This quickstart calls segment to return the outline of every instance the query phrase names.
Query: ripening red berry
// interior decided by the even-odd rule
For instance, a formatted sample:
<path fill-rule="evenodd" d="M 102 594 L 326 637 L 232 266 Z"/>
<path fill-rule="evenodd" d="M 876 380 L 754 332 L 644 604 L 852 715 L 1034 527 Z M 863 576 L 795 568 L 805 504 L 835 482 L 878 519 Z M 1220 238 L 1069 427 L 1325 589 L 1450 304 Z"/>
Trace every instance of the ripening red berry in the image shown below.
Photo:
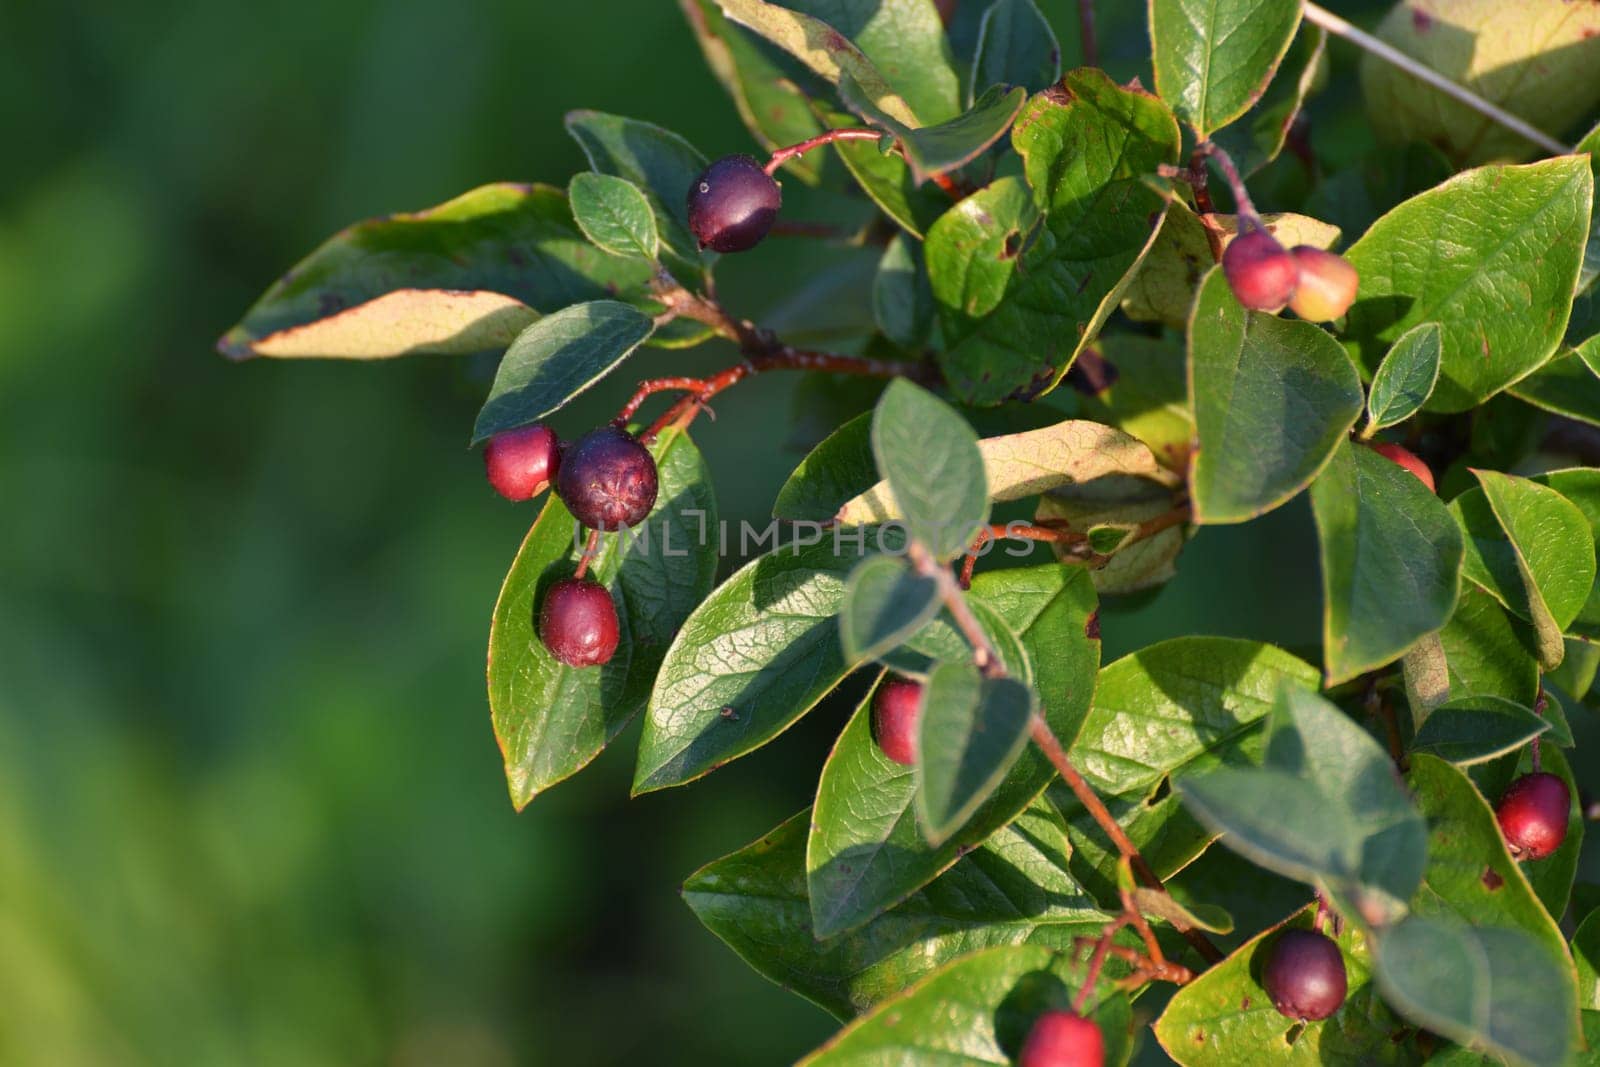
<path fill-rule="evenodd" d="M 724 253 L 742 252 L 755 246 L 766 236 L 776 219 L 782 200 L 780 186 L 764 169 L 761 163 L 748 155 L 731 155 L 711 163 L 690 186 L 687 203 L 690 227 L 701 247 Z"/>
<path fill-rule="evenodd" d="M 557 660 L 574 667 L 587 667 L 607 663 L 615 652 L 619 639 L 619 625 L 615 605 L 607 588 L 590 579 L 568 578 L 554 583 L 546 593 L 538 620 L 540 640 Z"/>
<path fill-rule="evenodd" d="M 1433 493 L 1436 489 L 1434 477 L 1430 469 L 1422 459 L 1401 445 L 1393 443 L 1382 442 L 1371 445 L 1373 451 L 1411 472 Z"/>
<path fill-rule="evenodd" d="M 1269 232 L 1251 223 L 1245 223 L 1239 234 L 1227 246 L 1222 255 L 1222 267 L 1231 290 L 1242 305 L 1248 309 L 1274 313 L 1282 309 L 1295 294 L 1300 272 L 1295 260 Z"/>
<path fill-rule="evenodd" d="M 1344 1002 L 1347 992 L 1347 977 L 1344 962 L 1338 946 L 1323 934 L 1307 929 L 1290 929 L 1279 935 L 1263 970 L 1263 984 L 1276 1009 L 1286 1017 L 1313 1021 L 1325 1019 L 1335 1013 Z"/>
<path fill-rule="evenodd" d="M 1496 809 L 1496 817 L 1512 855 L 1519 860 L 1540 859 L 1552 854 L 1561 846 L 1567 834 L 1571 795 L 1566 784 L 1559 776 L 1541 772 L 1518 778 L 1507 790 Z"/>
<path fill-rule="evenodd" d="M 915 760 L 915 744 L 923 697 L 923 685 L 915 681 L 902 678 L 891 678 L 880 686 L 874 698 L 872 723 L 874 737 L 879 747 L 890 760 L 903 765 L 912 765 Z"/>
<path fill-rule="evenodd" d="M 508 500 L 521 501 L 530 499 L 542 491 L 555 476 L 559 465 L 560 444 L 554 432 L 544 425 L 534 425 L 497 434 L 488 442 L 483 455 L 488 480 L 495 490 Z"/>
<path fill-rule="evenodd" d="M 1052 1010 L 1041 1015 L 1033 1025 L 1018 1057 L 1019 1067 L 1104 1067 L 1104 1041 L 1098 1026 L 1090 1020 L 1068 1010 Z"/>
<path fill-rule="evenodd" d="M 632 436 L 620 428 L 606 426 L 591 431 L 567 447 L 557 473 L 556 490 L 560 498 L 578 521 L 589 528 L 609 530 L 636 525 L 648 515 L 654 505 L 658 491 L 658 475 L 655 462 L 649 451 Z"/>
<path fill-rule="evenodd" d="M 1289 251 L 1299 267 L 1299 285 L 1288 305 L 1300 318 L 1315 322 L 1330 322 L 1343 316 L 1355 300 L 1359 284 L 1359 275 L 1355 268 L 1342 256 L 1311 246 L 1300 245 Z"/>

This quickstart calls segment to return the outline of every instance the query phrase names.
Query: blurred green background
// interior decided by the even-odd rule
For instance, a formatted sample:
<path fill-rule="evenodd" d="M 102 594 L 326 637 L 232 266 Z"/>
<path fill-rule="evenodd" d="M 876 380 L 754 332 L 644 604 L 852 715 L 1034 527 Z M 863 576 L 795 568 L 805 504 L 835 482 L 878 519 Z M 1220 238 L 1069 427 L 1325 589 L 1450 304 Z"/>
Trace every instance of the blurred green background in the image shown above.
<path fill-rule="evenodd" d="M 676 894 L 683 876 L 805 806 L 844 707 L 823 706 L 777 743 L 694 787 L 627 801 L 635 727 L 583 775 L 512 814 L 483 696 L 484 641 L 498 584 L 534 511 L 495 498 L 465 442 L 493 362 L 226 363 L 211 344 L 275 276 L 333 230 L 359 217 L 429 205 L 491 179 L 565 180 L 584 164 L 560 125 L 566 109 L 593 106 L 677 128 L 711 155 L 753 147 L 668 0 L 459 0 L 150 0 L 141 4 L 9 2 L 0 10 L 0 474 L 0 1061 L 9 1064 L 767 1064 L 791 1061 L 834 1029 L 824 1013 L 764 982 L 700 927 Z M 1318 640 L 1318 602 L 1306 513 L 1297 506 L 1244 529 L 1204 532 L 1185 556 L 1182 576 L 1151 600 L 1105 614 L 1107 657 L 1177 632 L 1241 633 L 1304 648 Z M 796 377 L 775 376 L 739 387 L 698 430 L 727 518 L 760 520 L 799 453 L 785 449 Z M 774 241 L 723 269 L 723 291 L 738 312 L 781 323 L 817 267 L 862 257 L 818 244 Z M 644 352 L 626 373 L 556 420 L 573 434 L 613 411 L 635 377 L 724 365 L 728 351 Z M 1108 53 L 1131 74 L 1144 47 L 1137 4 L 1106 27 Z M 861 208 L 792 190 L 789 216 L 826 220 Z"/>

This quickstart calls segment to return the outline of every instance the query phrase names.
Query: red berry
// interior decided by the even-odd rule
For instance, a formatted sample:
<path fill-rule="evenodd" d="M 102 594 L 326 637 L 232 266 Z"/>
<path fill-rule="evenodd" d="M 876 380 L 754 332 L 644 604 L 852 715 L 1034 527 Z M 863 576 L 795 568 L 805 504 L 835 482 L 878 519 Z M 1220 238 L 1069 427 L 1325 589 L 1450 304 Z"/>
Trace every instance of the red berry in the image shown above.
<path fill-rule="evenodd" d="M 1435 481 L 1430 469 L 1422 459 L 1401 445 L 1393 443 L 1376 443 L 1371 446 L 1373 451 L 1411 472 L 1425 485 L 1430 492 L 1435 491 Z"/>
<path fill-rule="evenodd" d="M 1509 787 L 1496 810 L 1496 816 L 1512 855 L 1519 860 L 1544 858 L 1556 851 L 1564 841 L 1567 832 L 1570 807 L 1570 794 L 1566 783 L 1558 776 L 1547 773 L 1535 773 L 1519 778 Z"/>
<path fill-rule="evenodd" d="M 1330 322 L 1343 316 L 1355 300 L 1359 284 L 1359 275 L 1353 266 L 1341 256 L 1315 247 L 1302 245 L 1289 251 L 1299 267 L 1299 283 L 1288 306 L 1301 318 L 1314 322 Z"/>
<path fill-rule="evenodd" d="M 1036 1020 L 1022 1048 L 1018 1061 L 1019 1067 L 1104 1067 L 1104 1042 L 1099 1028 L 1090 1020 L 1068 1010 L 1053 1010 L 1045 1013 Z"/>
<path fill-rule="evenodd" d="M 646 448 L 627 432 L 615 427 L 605 426 L 592 431 L 570 445 L 563 456 L 557 473 L 556 488 L 559 497 L 581 524 L 594 529 L 613 529 L 635 526 L 649 514 L 657 498 L 658 476 L 655 461 Z"/>
<path fill-rule="evenodd" d="M 547 592 L 538 619 L 539 634 L 542 642 L 556 659 L 570 666 L 585 667 L 603 664 L 611 659 L 619 642 L 619 624 L 615 606 L 608 589 L 591 579 L 568 578 L 554 583 Z"/>
<path fill-rule="evenodd" d="M 544 490 L 557 471 L 560 457 L 560 444 L 554 432 L 541 424 L 500 433 L 491 438 L 484 451 L 485 468 L 490 484 L 506 499 L 514 501 L 528 500 Z"/>
<path fill-rule="evenodd" d="M 1271 234 L 1247 222 L 1238 235 L 1227 246 L 1222 255 L 1222 266 L 1230 288 L 1243 306 L 1251 310 L 1274 312 L 1281 310 L 1295 294 L 1300 272 L 1295 260 Z"/>
<path fill-rule="evenodd" d="M 1263 984 L 1276 1009 L 1286 1017 L 1313 1021 L 1325 1019 L 1335 1013 L 1344 1002 L 1347 992 L 1346 968 L 1338 946 L 1324 934 L 1304 929 L 1289 929 L 1278 937 L 1263 971 Z"/>
<path fill-rule="evenodd" d="M 740 252 L 752 248 L 766 236 L 776 219 L 781 203 L 781 188 L 758 161 L 746 155 L 731 155 L 715 161 L 691 184 L 687 201 L 690 227 L 701 247 L 724 253 Z"/>
<path fill-rule="evenodd" d="M 873 707 L 873 733 L 879 747 L 890 760 L 906 766 L 914 764 L 918 723 L 922 705 L 923 685 L 915 681 L 901 678 L 891 678 L 882 684 L 876 694 Z"/>

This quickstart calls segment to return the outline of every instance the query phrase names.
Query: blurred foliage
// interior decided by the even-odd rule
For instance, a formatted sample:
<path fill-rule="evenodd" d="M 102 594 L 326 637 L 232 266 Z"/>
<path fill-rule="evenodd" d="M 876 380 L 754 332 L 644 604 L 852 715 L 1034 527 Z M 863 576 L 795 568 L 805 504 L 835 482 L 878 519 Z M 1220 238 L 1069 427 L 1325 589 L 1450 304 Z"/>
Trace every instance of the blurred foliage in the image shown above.
<path fill-rule="evenodd" d="M 675 895 L 683 876 L 805 806 L 851 693 L 812 714 L 778 744 L 725 769 L 703 787 L 626 801 L 632 743 L 613 745 L 595 770 L 512 815 L 483 697 L 483 642 L 497 586 L 533 511 L 506 505 L 487 490 L 466 439 L 493 365 L 428 359 L 384 366 L 223 361 L 210 345 L 278 270 L 351 219 L 427 205 L 495 178 L 565 180 L 583 161 L 560 127 L 564 110 L 588 106 L 665 122 L 713 154 L 752 148 L 676 11 L 666 0 L 595 0 L 583 5 L 475 0 L 444 6 L 419 0 L 158 0 L 132 5 L 14 0 L 0 14 L 0 276 L 0 986 L 0 1063 L 769 1064 L 794 1058 L 833 1029 L 823 1013 L 767 984 L 707 935 Z M 1154 639 L 1216 626 L 1211 604 L 1239 603 L 1240 634 L 1304 649 L 1318 640 L 1318 594 L 1303 503 L 1247 527 L 1203 530 L 1175 582 L 1105 612 L 1106 660 Z M 759 521 L 798 455 L 785 439 L 798 378 L 777 376 L 740 387 L 698 431 L 727 519 Z M 730 305 L 771 323 L 814 321 L 807 302 L 864 293 L 871 259 L 812 243 L 772 241 L 723 275 Z M 1145 52 L 1140 15 L 1131 4 L 1104 28 L 1110 67 Z M 599 421 L 628 388 L 615 380 L 561 415 L 563 434 Z M 789 184 L 794 219 L 849 220 L 863 210 Z M 1329 152 L 1349 159 L 1368 143 L 1350 108 L 1328 118 Z M 680 373 L 726 363 L 727 350 L 647 354 Z M 1267 179 L 1288 190 L 1305 184 L 1291 159 Z"/>

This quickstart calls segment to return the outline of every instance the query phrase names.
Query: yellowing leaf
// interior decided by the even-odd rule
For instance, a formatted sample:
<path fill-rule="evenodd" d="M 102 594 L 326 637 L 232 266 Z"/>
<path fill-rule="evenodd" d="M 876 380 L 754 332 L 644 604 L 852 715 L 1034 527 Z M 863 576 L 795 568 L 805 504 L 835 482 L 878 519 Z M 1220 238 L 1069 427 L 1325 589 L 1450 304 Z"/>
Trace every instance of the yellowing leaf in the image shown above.
<path fill-rule="evenodd" d="M 399 289 L 314 322 L 289 327 L 227 352 L 235 357 L 379 359 L 418 354 L 463 355 L 506 347 L 523 329 L 538 318 L 538 313 L 514 298 L 494 292 L 429 289 Z"/>

